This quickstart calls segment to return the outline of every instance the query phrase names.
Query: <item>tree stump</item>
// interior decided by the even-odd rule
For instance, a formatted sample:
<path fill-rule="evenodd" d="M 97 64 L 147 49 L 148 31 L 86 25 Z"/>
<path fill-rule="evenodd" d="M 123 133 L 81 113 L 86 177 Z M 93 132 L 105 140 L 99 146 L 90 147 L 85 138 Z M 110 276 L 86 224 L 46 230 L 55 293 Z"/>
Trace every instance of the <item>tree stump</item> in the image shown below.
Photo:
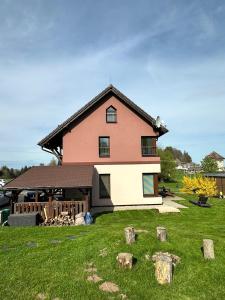
<path fill-rule="evenodd" d="M 119 253 L 116 259 L 117 259 L 118 262 L 120 267 L 127 268 L 131 269 L 133 265 L 133 255 L 130 253 Z"/>
<path fill-rule="evenodd" d="M 162 253 L 162 254 L 156 256 L 155 265 L 155 276 L 159 284 L 170 284 L 172 281 L 172 274 L 173 266 L 172 259 L 171 257 L 167 255 Z"/>
<path fill-rule="evenodd" d="M 164 227 L 159 227 L 155 228 L 157 229 L 157 239 L 158 239 L 162 242 L 166 241 L 167 239 L 167 235 L 166 228 Z"/>
<path fill-rule="evenodd" d="M 214 251 L 214 247 L 213 240 L 207 239 L 203 239 L 203 248 L 204 258 L 207 259 L 215 259 Z"/>
<path fill-rule="evenodd" d="M 124 229 L 125 233 L 126 242 L 127 244 L 131 244 L 135 242 L 135 232 L 133 227 L 128 227 Z"/>

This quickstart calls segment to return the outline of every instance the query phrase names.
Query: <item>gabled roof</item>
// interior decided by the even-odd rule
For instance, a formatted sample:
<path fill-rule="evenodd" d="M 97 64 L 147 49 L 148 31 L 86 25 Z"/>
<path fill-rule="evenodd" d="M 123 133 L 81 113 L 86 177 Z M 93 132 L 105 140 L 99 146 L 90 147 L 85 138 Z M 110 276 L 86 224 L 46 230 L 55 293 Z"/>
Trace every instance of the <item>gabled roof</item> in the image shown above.
<path fill-rule="evenodd" d="M 86 115 L 92 111 L 101 104 L 108 99 L 107 96 L 113 95 L 117 97 L 121 102 L 127 106 L 150 125 L 154 128 L 155 131 L 159 133 L 159 137 L 160 136 L 168 132 L 168 131 L 164 126 L 156 127 L 156 120 L 153 118 L 128 98 L 112 85 L 110 85 L 95 97 L 89 102 L 60 125 L 44 138 L 38 143 L 41 147 L 50 148 L 50 144 L 64 135 L 69 128 L 74 125 Z"/>
<path fill-rule="evenodd" d="M 61 166 L 43 166 L 33 167 L 21 175 L 11 181 L 4 186 L 4 190 L 27 189 L 37 189 L 60 188 L 74 188 L 79 187 L 83 188 L 92 187 L 93 166 L 83 165 L 65 165 Z"/>
<path fill-rule="evenodd" d="M 215 160 L 219 160 L 220 162 L 220 160 L 224 160 L 225 158 L 221 156 L 221 155 L 214 151 L 212 152 L 208 155 L 206 156 L 209 157 Z"/>

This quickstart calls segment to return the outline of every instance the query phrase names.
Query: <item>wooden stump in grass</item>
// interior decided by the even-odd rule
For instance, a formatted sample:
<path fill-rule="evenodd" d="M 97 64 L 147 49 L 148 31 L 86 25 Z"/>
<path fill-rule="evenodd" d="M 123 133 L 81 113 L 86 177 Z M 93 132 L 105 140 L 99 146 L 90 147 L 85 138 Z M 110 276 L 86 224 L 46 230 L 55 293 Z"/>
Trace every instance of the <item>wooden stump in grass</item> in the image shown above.
<path fill-rule="evenodd" d="M 133 255 L 130 253 L 119 253 L 116 259 L 117 259 L 119 266 L 123 268 L 127 268 L 131 269 L 133 265 Z"/>
<path fill-rule="evenodd" d="M 161 242 L 162 240 L 162 242 L 167 240 L 167 232 L 165 227 L 158 227 L 156 228 L 157 232 L 157 237 Z"/>
<path fill-rule="evenodd" d="M 155 263 L 155 276 L 159 284 L 170 284 L 172 281 L 172 271 L 173 269 L 172 258 L 167 255 L 162 254 L 158 256 L 157 257 Z"/>
<path fill-rule="evenodd" d="M 127 244 L 131 244 L 135 242 L 135 231 L 133 227 L 128 227 L 124 229 L 126 242 Z"/>
<path fill-rule="evenodd" d="M 214 251 L 214 247 L 213 240 L 207 239 L 203 239 L 203 250 L 204 258 L 207 259 L 215 259 Z"/>
<path fill-rule="evenodd" d="M 170 284 L 172 281 L 173 271 L 173 267 L 175 267 L 181 260 L 181 258 L 176 255 L 166 252 L 156 252 L 152 257 L 152 261 L 154 262 L 155 268 L 155 276 L 159 284 Z"/>

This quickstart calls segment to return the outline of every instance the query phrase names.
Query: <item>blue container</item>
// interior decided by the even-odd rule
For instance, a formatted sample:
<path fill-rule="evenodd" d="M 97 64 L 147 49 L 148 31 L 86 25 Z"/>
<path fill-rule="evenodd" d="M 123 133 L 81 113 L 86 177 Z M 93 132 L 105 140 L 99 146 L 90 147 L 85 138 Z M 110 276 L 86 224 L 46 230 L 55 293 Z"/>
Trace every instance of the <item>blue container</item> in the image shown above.
<path fill-rule="evenodd" d="M 88 225 L 93 223 L 93 219 L 90 212 L 87 212 L 85 215 L 84 220 L 85 218 L 85 224 L 87 224 Z"/>

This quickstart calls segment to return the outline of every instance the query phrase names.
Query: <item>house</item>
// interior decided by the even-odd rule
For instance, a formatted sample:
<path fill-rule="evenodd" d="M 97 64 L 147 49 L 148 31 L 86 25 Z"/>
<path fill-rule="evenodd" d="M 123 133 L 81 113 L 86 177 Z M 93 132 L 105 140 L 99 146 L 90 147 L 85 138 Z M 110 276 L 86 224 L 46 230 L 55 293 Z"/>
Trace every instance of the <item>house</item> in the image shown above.
<path fill-rule="evenodd" d="M 224 169 L 224 160 L 225 158 L 216 152 L 214 151 L 212 152 L 205 157 L 209 157 L 213 159 L 217 162 L 218 170 L 219 171 L 223 171 Z"/>
<path fill-rule="evenodd" d="M 180 171 L 184 171 L 182 172 L 187 173 L 188 169 L 188 168 L 187 164 L 182 162 L 178 159 L 175 160 L 176 164 L 176 169 Z"/>
<path fill-rule="evenodd" d="M 177 162 L 177 164 L 176 169 L 185 172 L 183 173 L 192 174 L 200 173 L 202 170 L 200 165 L 192 162 L 191 163 L 187 163 Z"/>
<path fill-rule="evenodd" d="M 160 159 L 156 152 L 158 138 L 169 131 L 163 126 L 155 123 L 157 121 L 144 111 L 112 85 L 110 85 L 78 111 L 41 140 L 38 144 L 43 150 L 55 155 L 59 162 L 59 166 L 31 168 L 24 174 L 7 184 L 5 188 L 18 193 L 22 189 L 46 190 L 52 199 L 54 190 L 62 190 L 63 200 L 72 201 L 83 201 L 83 210 L 90 210 L 95 211 L 113 209 L 123 206 L 127 208 L 135 208 L 162 203 L 162 198 L 158 194 L 158 175 L 160 171 Z M 22 212 L 16 203 L 17 212 Z"/>

